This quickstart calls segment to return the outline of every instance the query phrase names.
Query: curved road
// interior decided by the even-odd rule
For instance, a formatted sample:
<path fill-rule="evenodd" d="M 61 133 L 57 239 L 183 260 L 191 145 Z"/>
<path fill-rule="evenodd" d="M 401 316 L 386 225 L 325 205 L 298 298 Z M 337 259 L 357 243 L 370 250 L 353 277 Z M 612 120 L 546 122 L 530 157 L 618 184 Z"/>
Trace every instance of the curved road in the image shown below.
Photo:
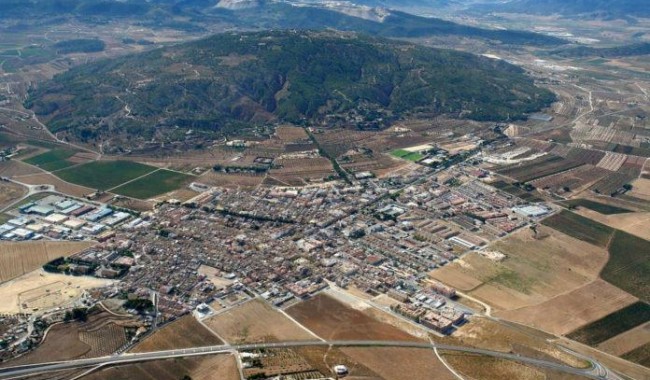
<path fill-rule="evenodd" d="M 301 347 L 312 346 L 365 347 L 396 347 L 430 349 L 462 352 L 483 355 L 510 360 L 592 379 L 609 379 L 608 374 L 599 363 L 593 361 L 590 368 L 581 369 L 549 361 L 489 350 L 432 343 L 392 341 L 291 341 L 287 342 L 210 346 L 143 353 L 132 353 L 94 358 L 35 364 L 3 368 L 0 369 L 0 379 L 10 379 L 57 371 L 98 366 L 120 365 L 137 362 L 159 360 L 183 357 L 230 353 L 245 350 Z"/>

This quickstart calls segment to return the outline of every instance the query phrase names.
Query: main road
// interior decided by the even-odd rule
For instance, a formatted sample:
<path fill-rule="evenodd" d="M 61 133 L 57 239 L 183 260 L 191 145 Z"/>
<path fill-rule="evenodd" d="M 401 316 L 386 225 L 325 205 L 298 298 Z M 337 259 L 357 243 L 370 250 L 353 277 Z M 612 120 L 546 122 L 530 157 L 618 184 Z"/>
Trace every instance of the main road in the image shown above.
<path fill-rule="evenodd" d="M 233 353 L 246 350 L 288 348 L 314 346 L 360 347 L 395 347 L 421 349 L 432 349 L 461 352 L 487 356 L 509 360 L 592 379 L 602 380 L 616 378 L 598 363 L 591 360 L 591 366 L 587 368 L 577 368 L 555 362 L 507 353 L 482 349 L 433 343 L 398 341 L 363 341 L 351 340 L 347 341 L 337 340 L 335 341 L 291 341 L 283 342 L 209 346 L 142 353 L 131 353 L 93 358 L 34 364 L 2 368 L 0 370 L 0 379 L 17 379 L 22 377 L 58 371 L 84 368 L 121 365 L 138 362 L 207 355 Z"/>

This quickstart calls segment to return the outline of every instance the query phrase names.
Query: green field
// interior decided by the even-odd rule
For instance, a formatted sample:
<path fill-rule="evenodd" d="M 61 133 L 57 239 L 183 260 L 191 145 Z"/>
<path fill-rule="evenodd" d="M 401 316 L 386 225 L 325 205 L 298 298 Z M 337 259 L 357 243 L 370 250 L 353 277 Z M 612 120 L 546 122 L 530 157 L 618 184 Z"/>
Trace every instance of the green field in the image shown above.
<path fill-rule="evenodd" d="M 146 199 L 175 190 L 179 188 L 187 182 L 192 176 L 180 173 L 162 169 L 148 175 L 142 178 L 119 187 L 112 191 L 115 193 L 134 198 L 142 199 Z"/>
<path fill-rule="evenodd" d="M 66 160 L 71 157 L 77 152 L 73 150 L 61 148 L 57 148 L 25 160 L 25 162 L 39 167 L 44 170 L 51 171 L 63 169 L 75 164 Z"/>
<path fill-rule="evenodd" d="M 561 212 L 550 217 L 541 222 L 543 224 L 575 238 L 600 247 L 606 248 L 615 230 L 613 228 L 566 210 L 562 210 Z"/>
<path fill-rule="evenodd" d="M 643 302 L 637 302 L 627 307 L 621 309 L 568 334 L 567 337 L 582 343 L 593 346 L 644 323 L 650 321 L 650 305 Z"/>
<path fill-rule="evenodd" d="M 622 358 L 638 364 L 642 365 L 646 367 L 650 367 L 650 343 L 648 343 L 635 349 L 623 355 Z"/>
<path fill-rule="evenodd" d="M 415 152 L 410 152 L 402 149 L 398 149 L 391 152 L 391 154 L 395 157 L 405 159 L 411 161 L 416 162 L 425 157 L 419 153 Z"/>
<path fill-rule="evenodd" d="M 156 168 L 151 166 L 129 161 L 95 161 L 73 168 L 64 170 L 57 172 L 57 176 L 66 181 L 90 188 L 102 190 L 107 190 L 156 170 Z"/>
<path fill-rule="evenodd" d="M 617 230 L 614 235 L 609 247 L 610 258 L 600 274 L 601 278 L 637 297 L 647 302 L 650 302 L 650 241 L 635 236 L 622 231 Z"/>
<path fill-rule="evenodd" d="M 633 212 L 631 210 L 615 206 L 605 204 L 585 199 L 575 199 L 567 201 L 561 202 L 560 201 L 560 205 L 570 208 L 577 207 L 584 207 L 602 214 L 607 215 L 627 213 Z"/>

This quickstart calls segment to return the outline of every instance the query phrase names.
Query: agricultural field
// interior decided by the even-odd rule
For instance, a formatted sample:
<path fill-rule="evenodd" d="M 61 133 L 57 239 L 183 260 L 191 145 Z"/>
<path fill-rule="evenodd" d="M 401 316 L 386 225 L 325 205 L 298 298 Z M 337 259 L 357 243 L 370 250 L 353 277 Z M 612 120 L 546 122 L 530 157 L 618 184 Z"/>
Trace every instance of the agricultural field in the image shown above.
<path fill-rule="evenodd" d="M 572 200 L 560 202 L 560 205 L 570 209 L 578 207 L 583 207 L 597 212 L 601 214 L 607 215 L 611 215 L 629 213 L 634 211 L 620 207 L 606 204 L 586 199 L 572 199 Z"/>
<path fill-rule="evenodd" d="M 356 348 L 348 347 L 340 350 L 353 360 L 363 365 L 379 375 L 383 380 L 400 380 L 404 379 L 417 380 L 428 380 L 434 378 L 437 380 L 452 380 L 456 377 L 437 359 L 433 350 L 427 349 L 383 348 Z"/>
<path fill-rule="evenodd" d="M 0 209 L 11 204 L 12 202 L 17 200 L 26 194 L 27 194 L 27 190 L 23 187 L 19 185 L 9 182 L 0 182 Z"/>
<path fill-rule="evenodd" d="M 395 327 L 369 316 L 361 311 L 354 309 L 330 296 L 320 293 L 310 299 L 292 306 L 286 310 L 297 321 L 321 337 L 328 340 L 398 340 L 415 341 L 419 339 Z"/>
<path fill-rule="evenodd" d="M 53 171 L 63 169 L 74 165 L 74 163 L 68 160 L 78 152 L 74 150 L 63 148 L 57 148 L 24 160 L 27 163 L 38 167 L 46 171 Z"/>
<path fill-rule="evenodd" d="M 499 180 L 488 184 L 500 190 L 520 198 L 525 201 L 530 202 L 539 202 L 544 200 L 535 192 L 529 192 L 521 188 L 514 185 L 501 180 Z"/>
<path fill-rule="evenodd" d="M 53 185 L 57 191 L 77 197 L 82 197 L 95 191 L 96 190 L 69 183 L 50 173 L 39 172 L 39 173 L 22 176 L 16 179 L 23 183 L 31 185 Z"/>
<path fill-rule="evenodd" d="M 646 344 L 635 349 L 629 352 L 622 356 L 622 358 L 645 367 L 650 369 L 650 343 L 646 343 Z"/>
<path fill-rule="evenodd" d="M 70 276 L 45 272 L 39 269 L 0 285 L 0 297 L 3 301 L 0 305 L 0 313 L 13 314 L 33 311 L 31 307 L 63 307 L 72 304 L 77 301 L 85 290 L 108 285 L 114 281 L 85 276 Z M 22 306 L 24 302 L 26 307 Z"/>
<path fill-rule="evenodd" d="M 584 208 L 580 208 L 572 211 L 582 216 L 608 226 L 637 236 L 645 239 L 650 240 L 650 231 L 647 227 L 650 222 L 650 212 L 632 212 L 606 215 Z M 650 206 L 650 202 L 647 202 L 648 206 Z"/>
<path fill-rule="evenodd" d="M 140 353 L 145 352 L 193 347 L 217 345 L 224 344 L 221 340 L 202 325 L 191 315 L 187 315 L 166 325 L 144 339 L 133 348 L 130 352 Z"/>
<path fill-rule="evenodd" d="M 489 247 L 489 251 L 496 251 L 506 255 L 506 259 L 500 262 L 495 262 L 472 252 L 463 258 L 431 272 L 430 276 L 488 303 L 499 311 L 513 310 L 538 304 L 580 287 L 596 279 L 601 269 L 607 261 L 607 254 L 605 250 L 540 225 L 536 236 L 530 229 L 523 229 Z"/>
<path fill-rule="evenodd" d="M 552 216 L 544 220 L 542 224 L 553 228 L 568 235 L 599 247 L 607 247 L 614 231 L 613 229 L 602 224 L 569 211 L 564 210 L 559 213 Z"/>
<path fill-rule="evenodd" d="M 601 279 L 598 279 L 590 283 L 569 292 L 561 294 L 542 303 L 512 310 L 495 313 L 500 317 L 558 335 L 566 334 L 598 319 L 636 302 L 638 299 Z"/>
<path fill-rule="evenodd" d="M 254 299 L 203 321 L 206 325 L 229 343 L 248 343 L 266 341 L 305 340 L 313 340 L 317 338 L 262 300 Z"/>
<path fill-rule="evenodd" d="M 334 376 L 332 369 L 334 365 L 341 364 L 346 366 L 349 370 L 349 376 L 345 378 L 353 380 L 359 379 L 376 380 L 380 379 L 380 375 L 366 366 L 359 360 L 354 359 L 344 353 L 342 348 L 330 347 L 315 347 L 300 347 L 295 349 L 296 354 L 297 353 L 318 372 L 327 376 Z"/>
<path fill-rule="evenodd" d="M 42 171 L 34 167 L 17 160 L 11 160 L 9 161 L 0 161 L 0 176 L 5 177 L 11 178 L 15 178 L 26 175 L 42 173 Z"/>
<path fill-rule="evenodd" d="M 127 343 L 126 328 L 137 328 L 141 324 L 131 317 L 118 317 L 106 312 L 95 309 L 90 311 L 85 322 L 77 322 L 61 323 L 53 325 L 48 332 L 44 341 L 33 351 L 14 360 L 9 361 L 5 365 L 21 365 L 33 363 L 105 356 L 111 354 Z"/>
<path fill-rule="evenodd" d="M 70 256 L 87 248 L 95 244 L 90 242 L 26 241 L 28 242 L 0 242 L 0 282 L 5 282 L 37 269 L 46 263 L 57 258 Z"/>
<path fill-rule="evenodd" d="M 81 378 L 84 380 L 126 380 L 139 379 L 172 380 L 180 380 L 187 376 L 193 380 L 211 380 L 215 379 L 224 380 L 240 380 L 236 359 L 232 354 L 222 354 L 208 356 L 183 358 L 155 361 L 151 361 L 108 368 L 95 372 Z"/>
<path fill-rule="evenodd" d="M 57 176 L 68 182 L 94 189 L 107 190 L 142 176 L 157 169 L 151 166 L 129 161 L 95 161 L 70 169 L 58 171 Z"/>
<path fill-rule="evenodd" d="M 276 128 L 275 134 L 277 138 L 279 138 L 282 142 L 287 143 L 291 143 L 301 141 L 309 140 L 309 137 L 304 129 L 300 127 L 286 126 L 281 126 Z"/>
<path fill-rule="evenodd" d="M 520 182 L 528 182 L 536 179 L 572 169 L 583 165 L 582 162 L 553 155 L 545 155 L 543 157 L 517 165 L 501 168 L 503 169 L 496 170 L 502 175 L 515 179 Z"/>
<path fill-rule="evenodd" d="M 193 177 L 189 175 L 164 169 L 161 169 L 136 180 L 123 185 L 112 190 L 114 193 L 138 199 L 147 199 L 155 196 L 173 191 L 184 185 Z"/>
<path fill-rule="evenodd" d="M 637 302 L 608 315 L 567 335 L 567 337 L 582 343 L 593 346 L 603 342 L 633 328 L 650 321 L 650 304 L 643 302 Z"/>
<path fill-rule="evenodd" d="M 605 280 L 639 298 L 647 302 L 650 301 L 650 264 L 650 241 L 635 236 L 622 231 L 616 231 L 610 244 L 609 248 L 610 258 L 601 273 L 601 277 Z"/>
<path fill-rule="evenodd" d="M 650 343 L 650 322 L 645 323 L 599 343 L 596 348 L 600 350 L 617 356 L 621 356 L 634 350 L 640 347 Z"/>
<path fill-rule="evenodd" d="M 270 170 L 268 175 L 286 184 L 287 186 L 304 185 L 313 180 L 318 181 L 333 176 L 337 175 L 331 163 L 327 158 L 321 157 L 315 157 L 311 158 L 295 158 L 279 159 L 274 162 L 278 167 Z"/>

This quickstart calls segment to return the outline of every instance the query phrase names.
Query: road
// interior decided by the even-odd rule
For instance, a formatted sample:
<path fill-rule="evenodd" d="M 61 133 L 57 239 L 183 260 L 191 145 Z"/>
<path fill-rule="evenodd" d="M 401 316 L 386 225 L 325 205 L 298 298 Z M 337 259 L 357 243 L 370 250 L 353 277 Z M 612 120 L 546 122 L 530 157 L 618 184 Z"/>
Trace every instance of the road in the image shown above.
<path fill-rule="evenodd" d="M 358 347 L 395 347 L 421 349 L 429 349 L 460 352 L 487 356 L 509 360 L 592 379 L 611 379 L 607 371 L 602 371 L 603 367 L 599 363 L 591 361 L 592 367 L 583 369 L 576 368 L 554 362 L 501 352 L 475 348 L 455 346 L 430 342 L 380 341 L 360 341 L 356 340 L 344 341 L 338 340 L 334 341 L 292 341 L 284 342 L 210 346 L 153 352 L 141 353 L 132 353 L 94 358 L 35 364 L 4 368 L 0 369 L 0 379 L 16 379 L 27 376 L 65 370 L 102 366 L 121 365 L 137 362 L 160 360 L 174 358 L 232 353 L 245 350 L 304 347 L 315 346 Z"/>

